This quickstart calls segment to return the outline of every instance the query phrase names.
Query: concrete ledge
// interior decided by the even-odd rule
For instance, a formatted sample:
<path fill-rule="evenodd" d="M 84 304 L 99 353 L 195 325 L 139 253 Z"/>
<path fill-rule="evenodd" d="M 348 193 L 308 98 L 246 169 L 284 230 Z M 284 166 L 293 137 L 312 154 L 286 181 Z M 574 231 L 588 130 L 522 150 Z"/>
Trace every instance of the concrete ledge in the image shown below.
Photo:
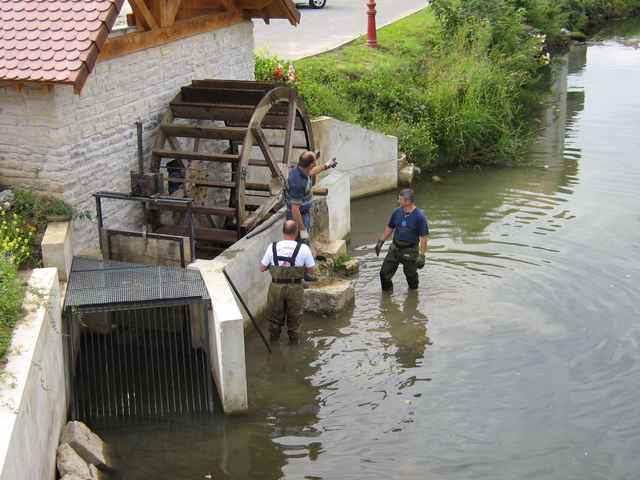
<path fill-rule="evenodd" d="M 73 258 L 71 232 L 72 228 L 70 222 L 53 222 L 48 224 L 41 245 L 44 267 L 52 267 L 58 269 L 58 277 L 61 282 L 67 282 Z"/>
<path fill-rule="evenodd" d="M 234 295 L 223 274 L 224 263 L 217 260 L 198 260 L 187 268 L 198 270 L 201 274 L 211 298 L 212 308 L 209 313 L 210 346 L 212 367 L 214 378 L 222 404 L 224 412 L 228 414 L 242 413 L 248 409 L 243 316 L 237 305 Z"/>
<path fill-rule="evenodd" d="M 320 117 L 312 120 L 313 131 L 316 143 L 316 148 L 322 152 L 322 160 L 329 160 L 335 156 L 338 160 L 339 164 L 336 170 L 349 175 L 351 182 L 351 198 L 357 198 L 397 188 L 398 182 L 398 141 L 396 137 L 386 135 L 328 117 Z"/>
<path fill-rule="evenodd" d="M 58 273 L 55 268 L 34 269 L 29 281 L 29 289 L 23 306 L 25 314 L 16 327 L 0 382 L 0 480 L 37 479 L 55 479 L 56 450 L 60 436 L 66 420 L 67 400 L 61 327 L 60 295 Z"/>
<path fill-rule="evenodd" d="M 352 179 L 347 173 L 336 171 L 320 179 L 319 185 L 328 188 L 328 194 L 326 198 L 329 219 L 328 220 L 328 236 L 327 240 L 332 241 L 340 240 L 348 238 L 351 232 L 350 203 L 352 195 L 351 186 Z"/>

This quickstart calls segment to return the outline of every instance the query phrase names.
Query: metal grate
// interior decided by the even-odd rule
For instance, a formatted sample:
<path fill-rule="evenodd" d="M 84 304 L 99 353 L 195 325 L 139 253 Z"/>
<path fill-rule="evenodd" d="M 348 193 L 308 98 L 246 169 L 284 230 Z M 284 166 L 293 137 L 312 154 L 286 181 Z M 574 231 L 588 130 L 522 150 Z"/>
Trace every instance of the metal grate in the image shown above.
<path fill-rule="evenodd" d="M 135 421 L 190 413 L 213 412 L 215 408 L 209 336 L 208 307 L 210 301 L 206 287 L 198 271 L 162 266 L 152 266 L 74 257 L 65 299 L 63 323 L 66 355 L 65 364 L 70 392 L 72 419 L 80 419 L 91 424 Z"/>
<path fill-rule="evenodd" d="M 209 300 L 207 289 L 198 271 L 172 267 L 134 264 L 123 262 L 93 259 L 75 256 L 72 266 L 63 309 L 77 309 L 83 311 L 111 311 L 119 309 L 147 308 L 152 305 L 169 305 L 184 304 L 186 298 L 196 301 Z"/>

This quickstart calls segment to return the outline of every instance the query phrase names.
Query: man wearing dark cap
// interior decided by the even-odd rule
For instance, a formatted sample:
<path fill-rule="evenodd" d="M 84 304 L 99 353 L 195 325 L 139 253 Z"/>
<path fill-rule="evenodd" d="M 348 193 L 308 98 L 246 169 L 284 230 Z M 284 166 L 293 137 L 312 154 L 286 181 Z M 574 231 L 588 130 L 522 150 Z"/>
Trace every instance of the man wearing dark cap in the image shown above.
<path fill-rule="evenodd" d="M 317 160 L 318 154 L 311 151 L 305 151 L 300 155 L 297 167 L 293 168 L 288 176 L 287 203 L 287 218 L 293 220 L 297 223 L 300 234 L 300 239 L 304 242 L 309 242 L 309 232 L 311 225 L 312 187 L 312 178 L 316 175 L 337 165 L 336 159 L 334 159 L 321 166 L 317 166 Z"/>
<path fill-rule="evenodd" d="M 275 343 L 279 339 L 282 328 L 286 325 L 291 343 L 297 343 L 303 315 L 304 299 L 303 278 L 306 273 L 313 273 L 315 266 L 314 258 L 308 246 L 296 240 L 298 236 L 298 227 L 295 221 L 287 220 L 283 227 L 283 240 L 271 244 L 267 249 L 260 265 L 260 271 L 264 272 L 269 270 L 272 280 L 268 293 L 268 307 L 270 324 L 271 341 Z"/>
<path fill-rule="evenodd" d="M 400 207 L 394 211 L 385 230 L 382 237 L 377 243 L 375 250 L 378 257 L 385 241 L 393 234 L 393 240 L 380 271 L 381 284 L 383 291 L 389 291 L 393 289 L 392 279 L 401 263 L 410 289 L 414 290 L 418 288 L 419 282 L 417 270 L 423 268 L 425 264 L 425 255 L 427 251 L 429 230 L 427 218 L 422 210 L 418 209 L 415 204 L 415 193 L 410 188 L 401 191 L 398 197 Z"/>

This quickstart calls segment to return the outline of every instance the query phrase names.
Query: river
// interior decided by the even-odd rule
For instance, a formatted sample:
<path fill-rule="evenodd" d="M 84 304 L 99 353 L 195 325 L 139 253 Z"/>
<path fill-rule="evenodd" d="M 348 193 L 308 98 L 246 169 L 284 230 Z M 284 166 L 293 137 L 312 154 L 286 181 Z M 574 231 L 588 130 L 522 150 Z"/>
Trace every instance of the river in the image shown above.
<path fill-rule="evenodd" d="M 312 318 L 305 323 L 306 341 L 296 348 L 283 345 L 269 358 L 256 335 L 246 340 L 251 413 L 240 417 L 185 418 L 156 425 L 101 432 L 121 456 L 124 479 L 141 479 L 439 479 L 640 479 L 640 30 L 640 20 L 613 25 L 588 45 L 575 47 L 566 58 L 556 60 L 557 78 L 551 103 L 540 123 L 540 134 L 531 151 L 532 166 L 523 168 L 442 171 L 440 184 L 427 179 L 416 184 L 420 206 L 427 211 L 432 232 L 427 266 L 422 272 L 419 293 L 409 293 L 400 271 L 393 295 L 381 295 L 377 274 L 382 261 L 372 248 L 396 202 L 393 193 L 357 201 L 352 204 L 352 248 L 361 263 L 354 308 L 338 318 Z"/>

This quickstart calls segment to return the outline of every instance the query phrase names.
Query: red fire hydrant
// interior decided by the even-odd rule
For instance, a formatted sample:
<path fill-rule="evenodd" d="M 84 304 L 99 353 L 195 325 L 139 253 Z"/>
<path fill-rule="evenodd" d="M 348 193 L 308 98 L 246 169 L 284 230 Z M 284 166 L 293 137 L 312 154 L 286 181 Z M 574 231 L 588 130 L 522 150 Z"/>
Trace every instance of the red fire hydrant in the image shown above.
<path fill-rule="evenodd" d="M 368 5 L 368 46 L 372 48 L 377 48 L 378 44 L 377 43 L 376 15 L 376 0 L 368 0 L 367 7 Z"/>

